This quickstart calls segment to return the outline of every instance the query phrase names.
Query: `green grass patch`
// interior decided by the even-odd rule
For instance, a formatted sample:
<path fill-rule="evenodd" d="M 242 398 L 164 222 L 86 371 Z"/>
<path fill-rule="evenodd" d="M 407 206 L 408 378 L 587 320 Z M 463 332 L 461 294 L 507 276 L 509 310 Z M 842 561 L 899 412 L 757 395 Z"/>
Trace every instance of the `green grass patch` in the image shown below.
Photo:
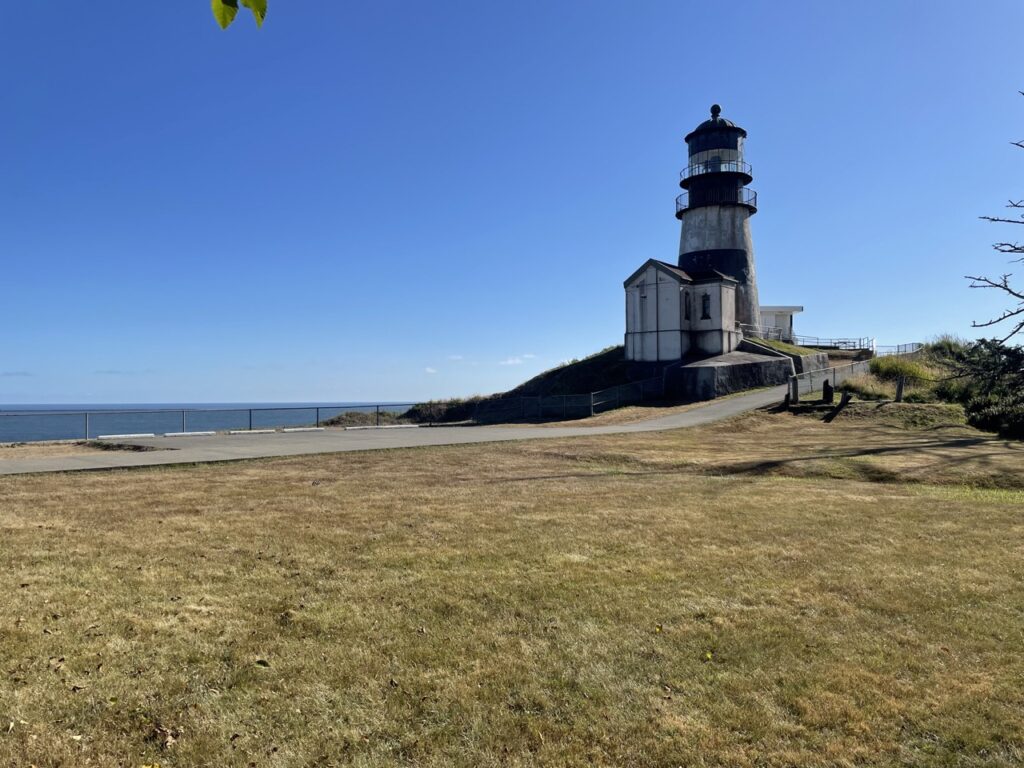
<path fill-rule="evenodd" d="M 886 356 L 872 359 L 869 364 L 870 372 L 876 377 L 884 381 L 895 381 L 901 377 L 911 380 L 923 380 L 935 378 L 933 371 L 920 362 L 900 356 Z"/>
<path fill-rule="evenodd" d="M 786 354 L 802 356 L 816 354 L 821 350 L 812 349 L 777 340 L 761 339 L 755 339 L 754 341 Z"/>

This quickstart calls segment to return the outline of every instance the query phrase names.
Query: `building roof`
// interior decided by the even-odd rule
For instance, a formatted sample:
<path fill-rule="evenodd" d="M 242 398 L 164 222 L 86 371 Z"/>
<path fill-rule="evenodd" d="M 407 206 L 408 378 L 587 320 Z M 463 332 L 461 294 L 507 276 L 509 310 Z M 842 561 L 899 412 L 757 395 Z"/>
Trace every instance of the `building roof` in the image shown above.
<path fill-rule="evenodd" d="M 693 281 L 689 274 L 675 265 L 655 259 L 648 259 L 624 281 L 624 286 L 628 286 L 638 275 L 650 266 L 654 266 L 660 270 L 671 275 L 681 282 L 692 283 Z"/>
<path fill-rule="evenodd" d="M 660 260 L 651 260 L 665 269 L 674 274 L 687 281 L 692 280 L 692 276 L 677 266 Z"/>
<path fill-rule="evenodd" d="M 733 122 L 720 116 L 721 108 L 717 103 L 711 106 L 711 118 L 703 122 L 685 137 L 685 141 L 689 142 L 690 138 L 697 134 L 710 131 L 729 129 L 740 132 L 745 138 L 747 134 L 746 131 L 738 126 Z"/>
<path fill-rule="evenodd" d="M 648 259 L 624 281 L 624 286 L 628 286 L 638 275 L 650 266 L 654 267 L 674 277 L 681 282 L 690 284 L 722 281 L 735 283 L 739 282 L 734 278 L 715 270 L 708 270 L 697 273 L 689 273 L 675 265 L 656 259 Z"/>

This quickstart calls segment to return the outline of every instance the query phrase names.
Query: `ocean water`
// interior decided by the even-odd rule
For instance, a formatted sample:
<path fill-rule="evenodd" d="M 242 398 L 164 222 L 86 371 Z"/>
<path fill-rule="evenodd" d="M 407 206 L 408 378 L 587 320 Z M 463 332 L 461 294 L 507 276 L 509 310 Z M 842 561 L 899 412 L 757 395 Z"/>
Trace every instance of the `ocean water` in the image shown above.
<path fill-rule="evenodd" d="M 303 426 L 310 426 L 342 414 L 354 412 L 375 413 L 378 407 L 383 412 L 403 413 L 413 403 L 387 403 L 383 404 L 349 403 L 306 404 L 302 403 L 211 403 L 204 404 L 17 405 L 0 406 L 0 443 L 82 439 L 112 434 L 151 433 L 157 434 L 186 431 L 218 431 Z"/>

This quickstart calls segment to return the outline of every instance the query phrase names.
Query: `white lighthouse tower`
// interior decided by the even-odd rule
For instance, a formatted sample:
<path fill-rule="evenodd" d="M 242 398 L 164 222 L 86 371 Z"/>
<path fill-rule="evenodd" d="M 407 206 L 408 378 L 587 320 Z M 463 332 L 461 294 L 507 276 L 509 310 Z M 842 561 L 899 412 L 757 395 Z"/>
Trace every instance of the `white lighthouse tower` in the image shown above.
<path fill-rule="evenodd" d="M 678 360 L 687 356 L 712 356 L 734 351 L 742 339 L 741 327 L 761 325 L 749 218 L 757 209 L 757 194 L 746 186 L 752 181 L 751 168 L 742 155 L 746 130 L 721 117 L 721 107 L 713 104 L 710 117 L 685 137 L 688 148 L 688 166 L 680 173 L 680 185 L 685 191 L 676 199 L 676 216 L 682 225 L 678 260 L 674 264 L 652 259 L 646 262 L 625 281 L 626 303 L 625 355 L 628 360 L 656 362 Z"/>
<path fill-rule="evenodd" d="M 688 166 L 680 173 L 680 185 L 685 191 L 676 199 L 676 217 L 682 222 L 678 266 L 691 274 L 717 272 L 736 279 L 736 319 L 738 323 L 753 326 L 760 325 L 759 307 L 750 224 L 750 218 L 757 210 L 757 194 L 745 186 L 752 182 L 752 168 L 743 158 L 743 144 L 748 132 L 721 116 L 721 107 L 716 104 L 711 107 L 711 117 L 684 138 L 688 146 Z"/>

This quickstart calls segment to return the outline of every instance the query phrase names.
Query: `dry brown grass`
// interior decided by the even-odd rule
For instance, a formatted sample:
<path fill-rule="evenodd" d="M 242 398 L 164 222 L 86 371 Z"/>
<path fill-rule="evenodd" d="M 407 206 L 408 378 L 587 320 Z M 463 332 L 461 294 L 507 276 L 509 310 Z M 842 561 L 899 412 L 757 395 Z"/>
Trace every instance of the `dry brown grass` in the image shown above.
<path fill-rule="evenodd" d="M 583 418 L 551 421 L 525 421 L 530 427 L 560 427 L 603 426 L 631 424 L 684 412 L 707 405 L 706 401 L 682 404 L 662 403 L 651 403 L 626 406 Z M 508 424 L 496 424 L 490 426 L 506 426 L 513 430 L 522 426 L 524 421 Z"/>
<path fill-rule="evenodd" d="M 588 417 L 558 421 L 528 422 L 531 427 L 602 426 L 632 424 L 685 412 L 708 405 L 707 401 L 680 403 L 669 401 L 647 401 L 638 404 L 620 407 Z M 754 388 L 716 398 L 716 402 L 746 395 L 763 390 L 762 388 Z M 523 421 L 512 424 L 492 426 L 508 426 L 513 429 L 522 426 Z"/>
<path fill-rule="evenodd" d="M 55 441 L 51 442 L 25 443 L 0 443 L 0 461 L 11 459 L 52 457 L 91 454 L 104 451 L 104 448 L 99 447 L 92 443 L 81 441 Z"/>
<path fill-rule="evenodd" d="M 1024 454 L 1021 446 L 955 426 L 910 430 L 867 416 L 824 424 L 806 416 L 754 414 L 711 427 L 662 433 L 335 455 L 134 471 L 0 478 L 0 561 L 5 579 L 0 619 L 0 765 L 511 765 L 1018 765 L 1024 758 L 1024 586 L 1022 582 Z"/>

